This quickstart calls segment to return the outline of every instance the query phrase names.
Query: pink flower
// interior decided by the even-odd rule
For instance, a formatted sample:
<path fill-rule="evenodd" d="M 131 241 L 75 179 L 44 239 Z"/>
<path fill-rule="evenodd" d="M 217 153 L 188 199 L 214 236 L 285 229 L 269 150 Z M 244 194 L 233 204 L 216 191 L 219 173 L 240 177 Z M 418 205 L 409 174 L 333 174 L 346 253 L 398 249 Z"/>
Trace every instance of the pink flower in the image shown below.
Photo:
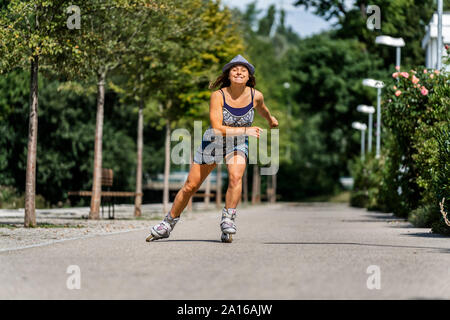
<path fill-rule="evenodd" d="M 438 70 L 434 70 L 434 73 L 437 75 L 441 74 L 440 73 L 440 71 Z"/>
<path fill-rule="evenodd" d="M 397 97 L 400 96 L 402 92 L 399 90 L 398 89 L 395 93 L 395 94 Z"/>
<path fill-rule="evenodd" d="M 425 96 L 426 95 L 428 94 L 428 89 L 427 91 L 426 87 L 422 86 L 421 90 L 421 94 Z"/>
<path fill-rule="evenodd" d="M 393 79 L 394 78 L 397 78 L 399 76 L 399 72 L 396 72 L 392 74 Z"/>
<path fill-rule="evenodd" d="M 400 66 L 396 66 L 395 68 L 398 72 L 400 70 Z"/>
<path fill-rule="evenodd" d="M 423 72 L 425 74 L 427 74 L 428 70 L 427 72 L 427 69 L 424 69 Z"/>
<path fill-rule="evenodd" d="M 446 50 L 449 50 L 449 45 L 446 44 L 445 47 Z"/>
<path fill-rule="evenodd" d="M 430 78 L 433 79 L 434 78 L 434 74 L 430 74 Z"/>
<path fill-rule="evenodd" d="M 415 84 L 417 84 L 419 82 L 419 78 L 417 78 L 414 74 L 412 78 L 412 83 Z"/>
<path fill-rule="evenodd" d="M 404 78 L 408 78 L 409 76 L 410 75 L 406 72 L 402 72 L 401 74 Z"/>
<path fill-rule="evenodd" d="M 397 90 L 397 88 L 394 84 L 393 89 L 396 90 Z"/>

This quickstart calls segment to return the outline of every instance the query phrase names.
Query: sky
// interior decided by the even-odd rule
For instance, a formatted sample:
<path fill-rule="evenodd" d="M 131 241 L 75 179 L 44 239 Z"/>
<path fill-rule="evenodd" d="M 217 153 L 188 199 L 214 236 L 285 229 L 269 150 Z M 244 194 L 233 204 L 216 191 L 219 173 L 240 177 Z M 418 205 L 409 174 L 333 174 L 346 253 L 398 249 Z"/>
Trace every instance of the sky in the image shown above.
<path fill-rule="evenodd" d="M 286 14 L 286 24 L 292 27 L 294 31 L 302 37 L 306 37 L 332 28 L 333 21 L 329 22 L 324 19 L 313 14 L 310 8 L 308 12 L 302 7 L 296 7 L 291 4 L 295 2 L 295 0 L 257 0 L 257 9 L 263 9 L 265 13 L 267 9 L 271 4 L 275 4 L 277 9 L 285 8 Z M 222 3 L 230 7 L 236 7 L 240 9 L 245 9 L 248 4 L 254 2 L 254 0 L 222 0 Z M 346 7 L 350 7 L 354 0 L 346 0 Z"/>

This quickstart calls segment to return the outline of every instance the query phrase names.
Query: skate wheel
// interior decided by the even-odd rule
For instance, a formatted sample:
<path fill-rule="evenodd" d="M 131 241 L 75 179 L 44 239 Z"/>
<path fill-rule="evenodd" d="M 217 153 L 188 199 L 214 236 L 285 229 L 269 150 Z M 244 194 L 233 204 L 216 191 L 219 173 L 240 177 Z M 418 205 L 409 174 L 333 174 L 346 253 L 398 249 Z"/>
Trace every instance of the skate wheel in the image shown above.
<path fill-rule="evenodd" d="M 153 236 L 151 233 L 148 237 L 147 235 L 146 242 L 149 242 L 153 240 Z"/>
<path fill-rule="evenodd" d="M 232 236 L 231 234 L 227 234 L 223 233 L 221 237 L 221 241 L 225 243 L 232 243 Z"/>

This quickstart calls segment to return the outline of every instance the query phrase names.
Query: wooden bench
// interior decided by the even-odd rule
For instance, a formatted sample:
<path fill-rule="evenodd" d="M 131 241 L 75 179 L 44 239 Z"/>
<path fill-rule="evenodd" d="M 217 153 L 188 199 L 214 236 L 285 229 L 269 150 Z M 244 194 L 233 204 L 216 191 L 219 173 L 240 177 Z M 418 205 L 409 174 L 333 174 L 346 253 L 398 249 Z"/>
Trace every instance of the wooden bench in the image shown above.
<path fill-rule="evenodd" d="M 102 187 L 101 196 L 102 216 L 103 219 L 104 207 L 105 203 L 108 207 L 108 219 L 114 219 L 115 209 L 115 198 L 120 197 L 134 197 L 138 195 L 142 195 L 143 194 L 138 194 L 134 192 L 116 191 L 109 191 L 113 184 L 113 170 L 104 168 L 102 171 Z M 92 191 L 69 191 L 67 196 L 92 197 Z M 103 187 L 107 187 L 108 190 L 103 191 Z M 112 211 L 110 210 L 112 206 Z"/>

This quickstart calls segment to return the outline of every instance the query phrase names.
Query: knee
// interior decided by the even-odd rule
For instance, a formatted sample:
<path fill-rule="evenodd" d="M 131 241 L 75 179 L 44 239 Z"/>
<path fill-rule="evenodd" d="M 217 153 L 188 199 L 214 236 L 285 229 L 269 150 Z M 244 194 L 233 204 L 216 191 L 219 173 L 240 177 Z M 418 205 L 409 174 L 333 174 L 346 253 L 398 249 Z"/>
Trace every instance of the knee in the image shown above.
<path fill-rule="evenodd" d="M 232 189 L 241 187 L 242 183 L 242 177 L 240 176 L 230 175 L 229 178 L 229 187 L 232 188 Z"/>
<path fill-rule="evenodd" d="M 191 181 L 187 181 L 184 185 L 182 189 L 182 190 L 185 194 L 192 195 L 198 190 L 199 186 L 198 184 Z"/>

